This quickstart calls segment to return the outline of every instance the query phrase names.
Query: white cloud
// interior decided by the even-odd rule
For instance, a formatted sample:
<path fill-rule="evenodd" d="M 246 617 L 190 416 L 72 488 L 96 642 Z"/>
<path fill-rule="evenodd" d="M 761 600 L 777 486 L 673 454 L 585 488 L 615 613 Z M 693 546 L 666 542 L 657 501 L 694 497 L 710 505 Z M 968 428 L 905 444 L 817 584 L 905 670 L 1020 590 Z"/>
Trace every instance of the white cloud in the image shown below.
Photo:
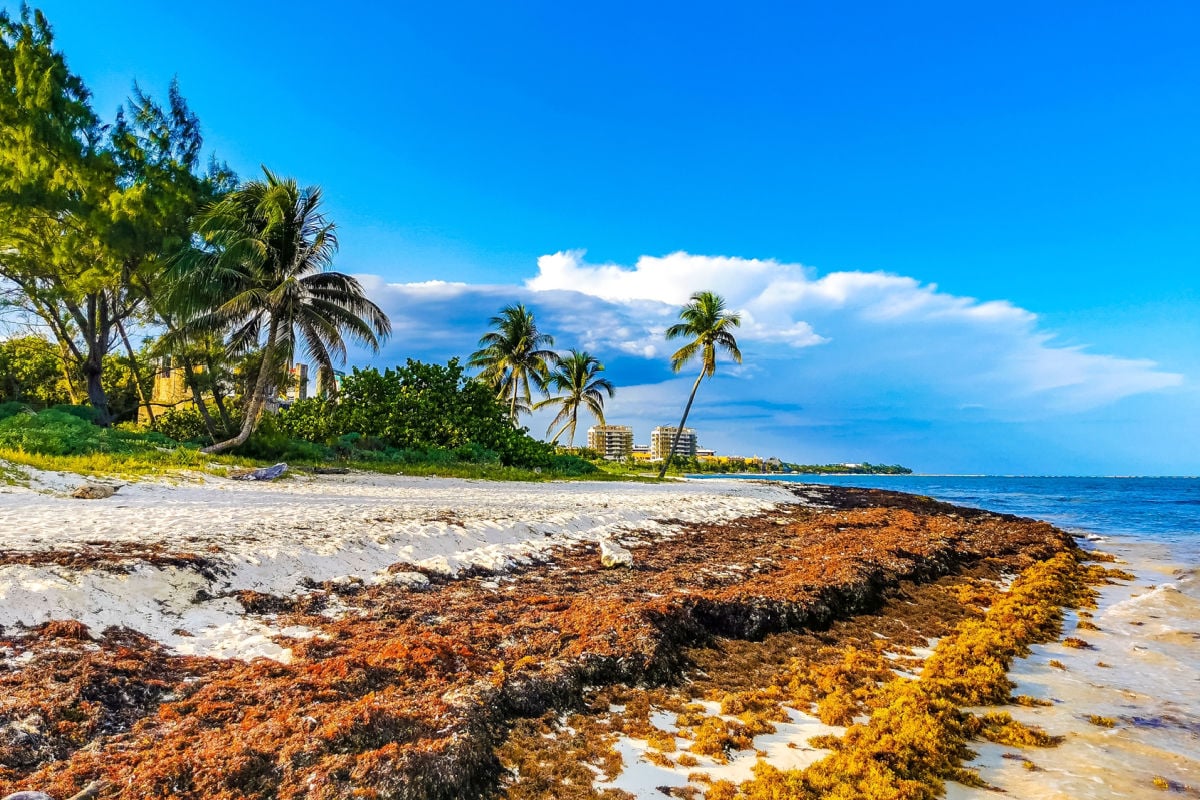
<path fill-rule="evenodd" d="M 1052 335 L 1038 329 L 1037 315 L 1003 300 L 984 302 L 939 291 L 938 287 L 909 277 L 879 272 L 835 272 L 820 277 L 809 267 L 770 260 L 702 256 L 679 252 L 662 257 L 643 256 L 631 267 L 587 264 L 582 250 L 543 255 L 538 261 L 538 275 L 524 283 L 533 293 L 568 291 L 613 302 L 614 307 L 653 302 L 675 309 L 697 289 L 715 290 L 744 317 L 738 340 L 761 347 L 771 357 L 788 357 L 769 348 L 770 343 L 782 343 L 801 349 L 823 344 L 823 356 L 796 356 L 798 363 L 834 361 L 832 374 L 855 383 L 869 370 L 881 387 L 897 383 L 910 389 L 916 384 L 957 397 L 958 405 L 981 404 L 997 410 L 1006 403 L 1020 403 L 1025 415 L 1038 403 L 1046 410 L 1081 409 L 1109 403 L 1126 396 L 1180 385 L 1183 376 L 1161 370 L 1151 361 L 1090 353 L 1081 348 L 1055 345 Z"/>
<path fill-rule="evenodd" d="M 606 362 L 619 394 L 609 403 L 609 418 L 633 425 L 640 441 L 654 425 L 674 422 L 694 378 L 671 375 L 667 360 L 675 345 L 662 335 L 694 290 L 716 290 L 744 319 L 737 333 L 746 365 L 725 364 L 700 392 L 692 416 L 705 444 L 727 450 L 840 460 L 909 461 L 920 467 L 922 451 L 946 460 L 953 451 L 992 441 L 996 453 L 1017 451 L 1010 430 L 1019 425 L 1034 444 L 1131 396 L 1153 397 L 1182 384 L 1184 377 L 1145 359 L 1121 357 L 1060 344 L 1032 312 L 1002 300 L 984 301 L 952 294 L 911 277 L 879 272 L 844 271 L 820 275 L 809 267 L 770 260 L 674 254 L 640 258 L 631 266 L 587 263 L 581 250 L 541 256 L 535 275 L 521 285 L 474 285 L 438 281 L 404 284 L 363 276 L 369 292 L 390 313 L 397 333 L 376 363 L 469 354 L 499 307 L 521 301 L 535 310 L 542 329 L 555 334 L 558 348 L 585 347 Z M 969 430 L 971 445 L 955 445 L 949 437 L 963 438 Z M 980 453 L 974 469 L 987 469 L 987 453 Z M 547 422 L 538 419 L 530 427 L 539 434 Z M 976 457 L 964 451 L 959 469 Z M 1080 453 L 1095 446 L 1089 441 L 1078 442 Z"/>

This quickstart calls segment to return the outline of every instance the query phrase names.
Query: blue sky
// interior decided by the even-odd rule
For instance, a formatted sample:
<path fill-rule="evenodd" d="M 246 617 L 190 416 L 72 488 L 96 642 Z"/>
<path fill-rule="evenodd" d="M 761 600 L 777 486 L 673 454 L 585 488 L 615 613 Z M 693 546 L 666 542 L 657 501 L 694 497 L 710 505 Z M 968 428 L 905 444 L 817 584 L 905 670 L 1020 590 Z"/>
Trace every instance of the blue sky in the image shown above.
<path fill-rule="evenodd" d="M 246 177 L 262 165 L 324 187 L 343 242 L 339 268 L 365 276 L 396 320 L 398 332 L 379 361 L 469 353 L 487 317 L 510 299 L 530 303 L 563 346 L 587 345 L 606 361 L 619 390 L 609 417 L 634 424 L 639 438 L 676 415 L 688 388 L 666 371 L 661 331 L 679 299 L 694 289 L 719 288 L 757 323 L 744 328 L 745 369 L 727 371 L 702 389 L 693 420 L 707 446 L 793 459 L 890 461 L 931 472 L 1200 473 L 1200 278 L 1200 58 L 1194 45 L 1200 10 L 1194 3 L 816 4 L 445 4 L 385 9 L 367 3 L 108 3 L 49 0 L 43 4 L 73 69 L 94 89 L 98 111 L 109 117 L 135 78 L 160 95 L 173 75 L 202 120 L 210 147 Z"/>

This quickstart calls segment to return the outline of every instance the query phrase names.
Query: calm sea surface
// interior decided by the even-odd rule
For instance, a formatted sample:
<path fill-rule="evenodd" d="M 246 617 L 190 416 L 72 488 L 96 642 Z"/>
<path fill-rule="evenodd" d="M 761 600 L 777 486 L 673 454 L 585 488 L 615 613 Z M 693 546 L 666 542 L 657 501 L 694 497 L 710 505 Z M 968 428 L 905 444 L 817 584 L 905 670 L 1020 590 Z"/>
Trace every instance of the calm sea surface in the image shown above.
<path fill-rule="evenodd" d="M 782 481 L 879 488 L 924 495 L 951 503 L 1046 520 L 1072 532 L 1082 532 L 1163 545 L 1167 551 L 1184 562 L 1200 563 L 1200 478 L 991 477 L 979 476 L 784 475 L 771 478 Z M 758 480 L 762 476 L 739 476 Z"/>
<path fill-rule="evenodd" d="M 1200 799 L 1200 478 L 1127 478 L 791 475 L 772 478 L 783 481 L 871 487 L 920 494 L 951 503 L 1041 519 L 1087 538 L 1084 546 L 1115 554 L 1137 580 L 1103 588 L 1094 620 L 1101 630 L 1075 631 L 1076 615 L 1068 614 L 1065 632 L 1086 639 L 1090 649 L 1069 649 L 1057 643 L 1035 647 L 1032 654 L 1013 665 L 1014 694 L 1036 695 L 1052 701 L 1050 708 L 1008 708 L 1014 717 L 1067 737 L 1062 745 L 1051 750 L 1021 749 L 979 743 L 975 766 L 986 781 L 1006 791 L 1008 797 L 1044 800 L 1104 800 L 1174 796 Z M 951 800 L 984 800 L 997 794 L 950 783 L 946 791 Z M 1088 721 L 1091 714 L 1111 719 L 1113 727 L 1100 726 Z"/>

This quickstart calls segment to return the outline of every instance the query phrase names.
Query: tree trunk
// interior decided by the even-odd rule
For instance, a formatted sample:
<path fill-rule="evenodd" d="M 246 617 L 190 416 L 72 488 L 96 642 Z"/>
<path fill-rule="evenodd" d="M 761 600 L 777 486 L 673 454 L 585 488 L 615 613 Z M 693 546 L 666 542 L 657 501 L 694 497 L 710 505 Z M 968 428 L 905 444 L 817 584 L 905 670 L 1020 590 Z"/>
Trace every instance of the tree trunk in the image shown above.
<path fill-rule="evenodd" d="M 552 438 L 551 441 L 553 444 L 558 445 L 560 437 L 569 429 L 571 430 L 570 444 L 569 446 L 573 448 L 573 439 L 575 432 L 575 418 L 574 415 L 568 419 Z"/>
<path fill-rule="evenodd" d="M 146 396 L 138 367 L 138 362 L 122 322 L 117 322 L 117 329 L 126 349 L 130 362 L 138 397 L 142 405 L 147 411 L 152 428 L 155 424 L 155 415 L 151 404 Z"/>
<path fill-rule="evenodd" d="M 82 366 L 82 371 L 84 375 L 88 400 L 96 412 L 96 423 L 106 428 L 112 424 L 108 406 L 107 396 L 102 384 L 102 358 L 97 348 L 92 348 L 89 352 L 88 357 Z"/>
<path fill-rule="evenodd" d="M 516 429 L 517 425 L 517 406 L 518 394 L 520 386 L 518 376 L 514 375 L 512 387 L 510 410 L 510 417 L 511 423 Z"/>
<path fill-rule="evenodd" d="M 195 373 L 195 366 L 188 357 L 180 355 L 180 361 L 183 365 L 185 382 L 192 393 L 193 401 L 202 419 L 209 437 L 214 443 L 218 439 L 215 424 L 204 400 L 201 389 Z"/>
<path fill-rule="evenodd" d="M 73 376 L 72 377 L 70 366 L 70 351 L 60 339 L 58 343 L 61 351 L 60 365 L 69 399 L 72 405 L 78 405 L 78 396 Z"/>
<path fill-rule="evenodd" d="M 703 370 L 696 380 L 684 410 L 683 416 L 678 427 L 670 448 L 664 459 L 658 477 L 660 479 L 664 478 L 667 469 L 673 457 L 680 438 L 699 386 L 704 376 Z"/>
<path fill-rule="evenodd" d="M 224 396 L 221 392 L 212 361 L 208 359 L 207 364 L 209 371 L 214 401 L 221 419 L 223 429 L 227 432 L 233 429 L 232 419 L 229 414 L 224 400 Z"/>
<path fill-rule="evenodd" d="M 272 390 L 271 381 L 275 344 L 278 327 L 276 319 L 272 317 L 259 371 L 253 391 L 246 406 L 245 415 L 238 435 L 230 439 L 202 449 L 204 453 L 214 454 L 243 444 L 251 435 L 257 423 L 258 417 L 265 405 L 267 394 Z"/>

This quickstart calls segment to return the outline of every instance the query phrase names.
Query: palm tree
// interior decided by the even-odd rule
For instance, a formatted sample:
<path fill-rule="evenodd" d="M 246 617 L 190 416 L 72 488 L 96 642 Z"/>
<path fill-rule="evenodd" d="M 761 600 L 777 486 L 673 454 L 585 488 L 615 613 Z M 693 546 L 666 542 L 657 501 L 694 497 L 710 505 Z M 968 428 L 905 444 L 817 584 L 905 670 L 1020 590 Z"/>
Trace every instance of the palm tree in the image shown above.
<path fill-rule="evenodd" d="M 741 363 L 742 357 L 735 338 L 729 329 L 741 326 L 741 315 L 726 310 L 724 299 L 711 291 L 701 291 L 693 294 L 680 313 L 681 322 L 668 327 L 665 335 L 668 340 L 687 338 L 692 339 L 671 356 L 672 370 L 677 373 L 698 353 L 701 358 L 701 371 L 694 384 L 670 449 L 663 461 L 658 478 L 663 478 L 680 439 L 700 383 L 706 377 L 710 377 L 715 373 L 718 348 L 726 351 L 736 363 Z"/>
<path fill-rule="evenodd" d="M 334 359 L 346 360 L 346 336 L 377 351 L 381 340 L 391 332 L 388 316 L 365 296 L 357 279 L 330 269 L 338 245 L 335 225 L 320 212 L 321 192 L 319 187 L 300 188 L 294 179 L 282 179 L 264 168 L 265 180 L 250 181 L 201 212 L 196 231 L 204 243 L 183 253 L 174 265 L 174 299 L 186 312 L 180 335 L 192 335 L 208 331 L 227 333 L 227 351 L 235 357 L 261 347 L 260 357 L 245 405 L 241 429 L 235 437 L 204 449 L 213 454 L 241 444 L 251 435 L 265 406 L 279 389 L 280 376 L 301 350 L 322 370 L 332 373 Z"/>
<path fill-rule="evenodd" d="M 511 422 L 516 426 L 519 414 L 531 410 L 533 386 L 544 393 L 550 366 L 557 364 L 558 356 L 551 348 L 555 342 L 552 336 L 539 332 L 533 314 L 522 303 L 504 307 L 499 315 L 491 317 L 488 324 L 496 328 L 479 339 L 479 349 L 469 357 L 469 365 L 481 368 L 480 379 L 495 389 L 498 398 L 508 405 Z"/>
<path fill-rule="evenodd" d="M 572 448 L 580 406 L 584 407 L 593 414 L 601 425 L 605 424 L 603 410 L 605 393 L 611 398 L 616 392 L 610 381 L 598 375 L 605 370 L 604 365 L 588 352 L 571 349 L 569 355 L 560 359 L 546 384 L 564 394 L 546 399 L 534 405 L 534 409 L 557 404 L 561 406 L 557 415 L 547 428 L 547 435 L 558 423 L 564 423 L 550 441 L 556 444 L 563 433 L 569 431 L 569 441 Z"/>

